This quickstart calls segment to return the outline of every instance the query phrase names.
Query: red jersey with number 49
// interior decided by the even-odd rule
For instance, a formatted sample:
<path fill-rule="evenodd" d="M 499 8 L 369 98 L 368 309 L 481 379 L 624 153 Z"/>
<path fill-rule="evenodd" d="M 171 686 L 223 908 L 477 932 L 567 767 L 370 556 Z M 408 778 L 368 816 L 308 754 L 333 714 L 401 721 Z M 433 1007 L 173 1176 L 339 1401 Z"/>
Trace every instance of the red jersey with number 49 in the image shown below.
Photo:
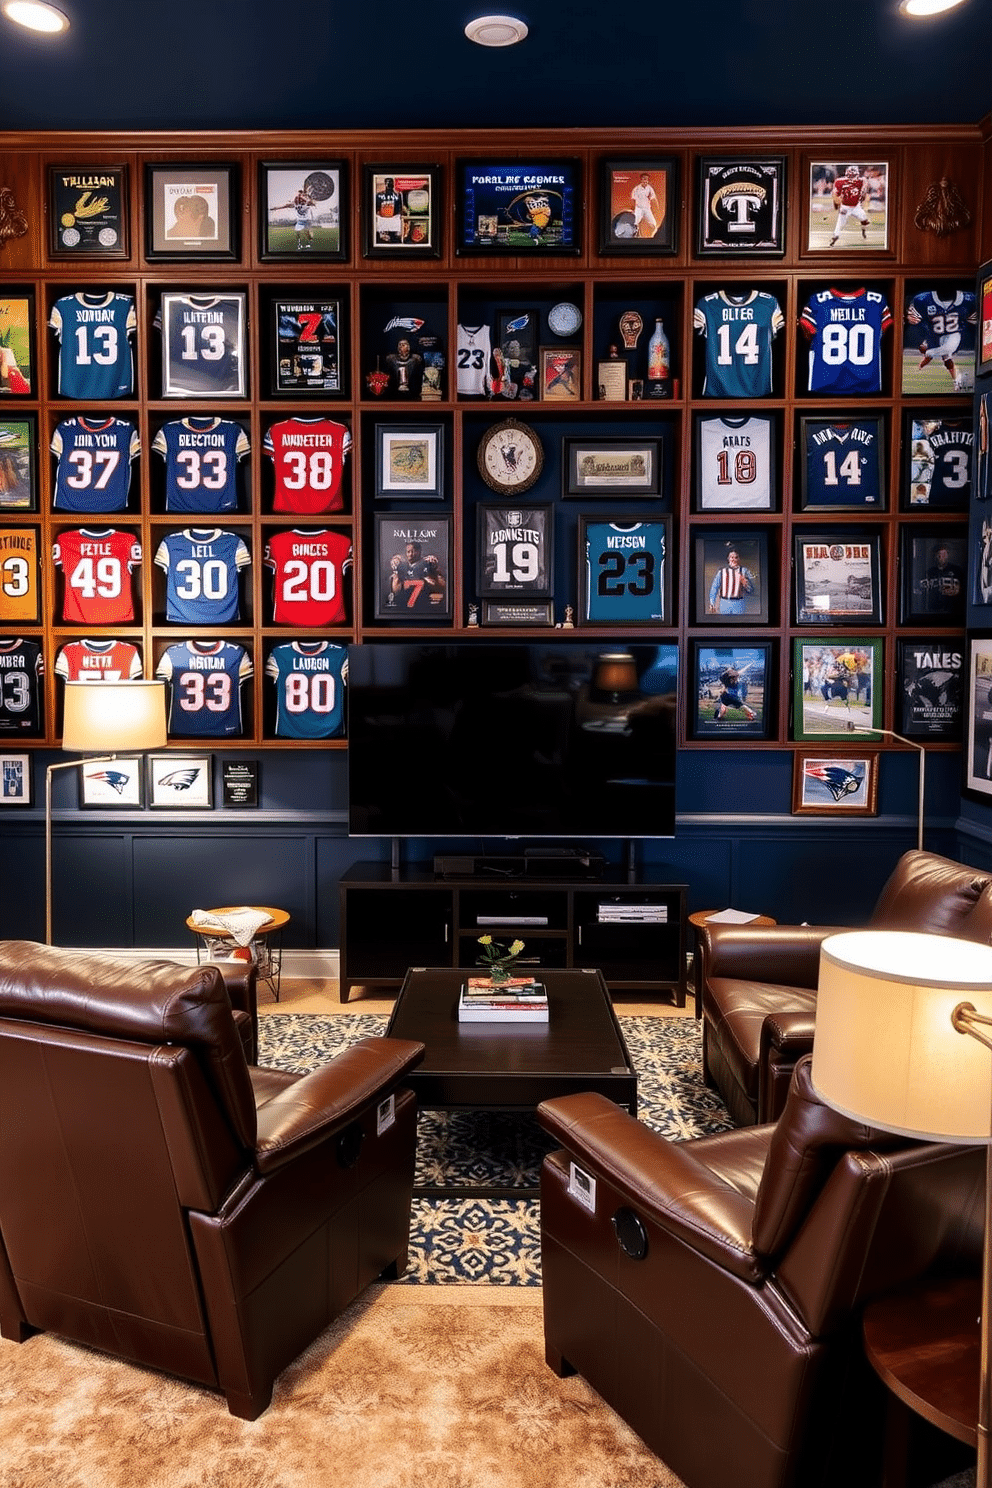
<path fill-rule="evenodd" d="M 98 625 L 134 621 L 134 608 L 131 576 L 143 557 L 141 547 L 131 532 L 109 529 L 101 531 L 82 529 L 62 532 L 53 544 L 53 562 L 63 568 L 65 580 L 63 615 L 64 621 Z"/>
<path fill-rule="evenodd" d="M 273 424 L 265 434 L 263 447 L 274 462 L 275 488 L 273 509 L 278 512 L 312 514 L 341 510 L 343 505 L 341 490 L 344 461 L 351 449 L 351 431 L 346 425 L 324 418 L 290 418 Z"/>
<path fill-rule="evenodd" d="M 352 566 L 353 549 L 350 537 L 332 530 L 292 530 L 275 533 L 265 547 L 265 564 L 274 571 L 273 622 L 305 627 L 341 624 L 346 620 L 344 576 Z"/>

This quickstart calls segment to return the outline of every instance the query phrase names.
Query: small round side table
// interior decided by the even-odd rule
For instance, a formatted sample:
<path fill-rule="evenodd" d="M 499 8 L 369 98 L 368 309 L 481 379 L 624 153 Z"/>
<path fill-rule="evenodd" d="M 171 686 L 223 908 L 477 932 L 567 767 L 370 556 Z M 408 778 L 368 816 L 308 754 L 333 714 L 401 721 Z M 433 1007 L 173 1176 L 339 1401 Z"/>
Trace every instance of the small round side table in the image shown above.
<path fill-rule="evenodd" d="M 290 914 L 284 910 L 267 906 L 246 906 L 255 912 L 267 914 L 270 919 L 257 928 L 249 945 L 261 980 L 267 984 L 278 1003 L 280 994 L 282 954 L 282 933 L 290 918 Z M 222 947 L 229 950 L 236 945 L 232 935 L 216 927 L 207 927 L 194 923 L 191 917 L 187 917 L 186 924 L 196 939 L 197 961 L 201 962 L 201 950 L 210 953 L 214 948 Z M 217 916 L 233 913 L 244 906 L 228 906 L 207 910 L 209 914 Z"/>
<path fill-rule="evenodd" d="M 695 1006 L 695 1016 L 698 1020 L 702 1014 L 702 991 L 701 962 L 694 944 L 693 967 Z M 688 915 L 688 920 L 695 930 L 703 926 L 711 916 L 720 912 L 712 909 L 696 910 Z M 753 918 L 741 923 L 743 927 L 755 926 L 764 927 L 777 925 L 777 921 L 772 917 L 765 915 L 758 915 Z"/>

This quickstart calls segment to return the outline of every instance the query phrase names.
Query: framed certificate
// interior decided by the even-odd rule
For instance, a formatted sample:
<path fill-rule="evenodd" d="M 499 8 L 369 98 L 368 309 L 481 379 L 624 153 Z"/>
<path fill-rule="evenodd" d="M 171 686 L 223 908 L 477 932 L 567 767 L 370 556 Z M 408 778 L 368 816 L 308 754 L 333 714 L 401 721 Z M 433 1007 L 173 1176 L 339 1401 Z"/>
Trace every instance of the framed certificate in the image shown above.
<path fill-rule="evenodd" d="M 563 497 L 582 497 L 652 498 L 662 495 L 662 476 L 661 465 L 663 442 L 661 436 L 621 439 L 581 438 L 565 436 L 562 442 Z"/>

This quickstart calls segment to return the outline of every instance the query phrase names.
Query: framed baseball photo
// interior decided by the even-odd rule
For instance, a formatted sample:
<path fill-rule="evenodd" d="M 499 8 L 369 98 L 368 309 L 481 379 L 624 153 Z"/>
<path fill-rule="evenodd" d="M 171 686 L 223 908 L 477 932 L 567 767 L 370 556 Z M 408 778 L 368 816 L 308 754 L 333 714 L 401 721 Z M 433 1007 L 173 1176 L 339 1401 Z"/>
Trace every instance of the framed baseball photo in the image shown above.
<path fill-rule="evenodd" d="M 874 732 L 882 726 L 884 679 L 882 668 L 883 644 L 880 638 L 849 637 L 793 639 L 793 737 L 798 741 L 810 739 L 835 739 L 857 733 L 878 739 Z"/>
<path fill-rule="evenodd" d="M 374 614 L 376 620 L 398 620 L 408 625 L 437 620 L 450 620 L 452 611 L 449 580 L 451 561 L 451 517 L 426 514 L 392 515 L 377 514 L 374 519 L 375 533 L 376 574 Z"/>
<path fill-rule="evenodd" d="M 672 623 L 671 518 L 665 517 L 643 520 L 633 516 L 602 517 L 582 515 L 579 520 L 579 610 L 577 621 L 579 625 L 629 627 Z"/>
<path fill-rule="evenodd" d="M 562 442 L 562 494 L 564 498 L 581 497 L 655 498 L 662 495 L 662 464 L 663 440 L 661 436 L 617 439 L 587 438 L 564 436 Z"/>
<path fill-rule="evenodd" d="M 37 442 L 37 422 L 34 413 L 11 418 L 0 413 L 0 511 L 37 511 L 37 492 L 35 454 Z"/>
<path fill-rule="evenodd" d="M 901 601 L 900 622 L 904 624 L 933 624 L 945 626 L 964 626 L 967 585 L 967 532 L 964 527 L 938 528 L 929 525 L 924 529 L 904 524 L 900 530 Z"/>
<path fill-rule="evenodd" d="M 747 740 L 768 739 L 773 733 L 772 675 L 773 647 L 772 642 L 742 645 L 729 642 L 711 643 L 692 640 L 692 693 L 687 714 L 689 736 L 694 739 L 728 742 L 738 739 Z"/>
<path fill-rule="evenodd" d="M 694 531 L 692 538 L 694 569 L 694 621 L 698 624 L 767 624 L 769 617 L 769 554 L 768 534 L 765 529 L 725 529 L 707 528 Z"/>
<path fill-rule="evenodd" d="M 30 293 L 12 294 L 0 294 L 0 396 L 34 396 L 34 359 L 33 348 L 34 296 Z"/>
<path fill-rule="evenodd" d="M 554 547 L 553 536 L 553 508 L 550 503 L 518 508 L 486 502 L 477 506 L 477 555 L 476 588 L 479 598 L 518 601 L 526 599 L 547 599 L 553 596 Z"/>
<path fill-rule="evenodd" d="M 776 505 L 775 421 L 771 415 L 727 415 L 696 415 L 694 427 L 694 481 L 695 511 L 702 512 L 775 511 Z"/>
<path fill-rule="evenodd" d="M 811 161 L 809 167 L 807 252 L 860 253 L 887 250 L 889 246 L 890 170 L 887 162 L 848 158 L 834 161 Z"/>
<path fill-rule="evenodd" d="M 974 461 L 974 428 L 971 414 L 951 414 L 947 410 L 933 409 L 926 412 L 905 412 L 903 418 L 903 467 L 900 485 L 900 509 L 904 511 L 940 510 L 967 512 L 971 496 Z"/>
<path fill-rule="evenodd" d="M 30 806 L 32 802 L 32 784 L 31 755 L 4 752 L 0 750 L 0 807 Z"/>
<path fill-rule="evenodd" d="M 855 624 L 882 625 L 881 544 L 878 534 L 826 530 L 814 532 L 804 530 L 794 535 L 795 624 L 800 625 Z"/>
<path fill-rule="evenodd" d="M 878 755 L 837 756 L 811 755 L 798 752 L 794 755 L 792 814 L 831 816 L 838 818 L 850 816 L 872 816 L 877 814 Z"/>
<path fill-rule="evenodd" d="M 303 299 L 274 299 L 270 306 L 271 348 L 271 390 L 274 395 L 341 396 L 345 393 L 344 362 L 342 347 L 342 301 L 336 298 Z"/>
<path fill-rule="evenodd" d="M 581 350 L 577 348 L 553 348 L 541 347 L 540 352 L 540 397 L 542 401 L 578 401 L 582 395 L 581 362 Z"/>
<path fill-rule="evenodd" d="M 900 639 L 897 644 L 897 730 L 907 737 L 952 742 L 960 739 L 962 730 L 964 649 L 963 639 L 931 635 L 908 639 Z"/>
<path fill-rule="evenodd" d="M 830 417 L 800 417 L 800 508 L 805 511 L 884 511 L 887 507 L 884 448 L 884 418 L 879 414 Z"/>
<path fill-rule="evenodd" d="M 127 168 L 123 165 L 73 166 L 50 165 L 48 171 L 49 255 L 54 258 L 119 259 L 128 257 L 128 223 Z"/>
<path fill-rule="evenodd" d="M 80 787 L 80 806 L 85 809 L 140 809 L 143 805 L 143 758 L 115 758 L 111 760 L 82 761 L 79 771 Z"/>
<path fill-rule="evenodd" d="M 513 255 L 578 255 L 582 249 L 582 163 L 573 159 L 541 159 L 528 161 L 458 161 L 456 169 L 456 252 Z"/>
<path fill-rule="evenodd" d="M 153 754 L 148 757 L 149 804 L 152 809 L 175 810 L 210 809 L 213 803 L 212 776 L 212 756 L 208 754 Z"/>
<path fill-rule="evenodd" d="M 599 252 L 604 255 L 623 254 L 642 256 L 673 254 L 677 251 L 680 203 L 678 185 L 678 162 L 674 160 L 646 160 L 628 161 L 605 160 L 601 167 Z"/>
<path fill-rule="evenodd" d="M 992 633 L 979 632 L 969 636 L 967 658 L 964 748 L 964 793 L 973 800 L 986 801 L 992 796 Z"/>
<path fill-rule="evenodd" d="M 438 167 L 405 164 L 365 165 L 363 172 L 362 215 L 365 256 L 380 258 L 415 258 L 438 257 L 440 250 L 442 206 L 440 191 L 440 172 Z"/>
<path fill-rule="evenodd" d="M 156 318 L 162 337 L 162 390 L 165 398 L 245 397 L 247 393 L 247 295 L 241 291 L 222 291 L 193 294 L 168 291 L 162 294 L 161 308 Z"/>
<path fill-rule="evenodd" d="M 375 496 L 384 498 L 444 499 L 444 424 L 427 422 L 407 425 L 381 424 L 375 425 Z"/>
<path fill-rule="evenodd" d="M 178 261 L 235 260 L 239 253 L 237 200 L 238 167 L 233 162 L 215 165 L 149 164 L 145 169 L 146 258 L 151 261 L 170 260 Z"/>
<path fill-rule="evenodd" d="M 746 157 L 702 157 L 698 164 L 696 253 L 701 256 L 780 257 L 784 252 L 784 210 L 786 183 L 786 161 L 784 156 Z"/>
<path fill-rule="evenodd" d="M 348 258 L 347 162 L 343 160 L 262 162 L 258 166 L 259 250 L 261 259 L 290 259 L 298 261 L 340 261 Z"/>
<path fill-rule="evenodd" d="M 976 373 L 983 376 L 992 370 L 992 264 L 986 263 L 979 271 L 978 321 L 976 359 Z"/>

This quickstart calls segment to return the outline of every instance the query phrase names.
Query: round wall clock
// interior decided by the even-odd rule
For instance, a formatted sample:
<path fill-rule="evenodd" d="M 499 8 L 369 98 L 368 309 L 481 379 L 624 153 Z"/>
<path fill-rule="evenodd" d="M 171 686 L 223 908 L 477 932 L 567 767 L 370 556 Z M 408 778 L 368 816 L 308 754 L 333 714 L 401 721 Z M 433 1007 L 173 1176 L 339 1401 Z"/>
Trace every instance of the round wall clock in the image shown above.
<path fill-rule="evenodd" d="M 548 326 L 555 335 L 563 337 L 573 335 L 580 327 L 582 323 L 582 313 L 575 304 L 568 302 L 561 302 L 554 305 L 548 313 Z"/>
<path fill-rule="evenodd" d="M 521 493 L 526 491 L 536 482 L 542 471 L 544 455 L 539 438 L 531 428 L 511 418 L 492 426 L 483 436 L 478 449 L 478 468 L 483 479 L 490 488 L 500 493 Z"/>

